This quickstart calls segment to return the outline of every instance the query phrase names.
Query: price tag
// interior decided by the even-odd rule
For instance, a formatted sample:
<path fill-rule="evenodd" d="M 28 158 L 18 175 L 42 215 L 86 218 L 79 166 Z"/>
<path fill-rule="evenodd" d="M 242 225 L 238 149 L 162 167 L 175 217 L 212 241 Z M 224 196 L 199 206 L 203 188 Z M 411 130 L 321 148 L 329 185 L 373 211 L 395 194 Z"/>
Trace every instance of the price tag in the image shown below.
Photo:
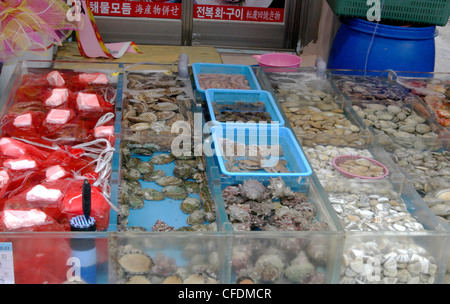
<path fill-rule="evenodd" d="M 1 243 L 0 241 L 0 284 L 14 284 L 14 271 L 13 258 L 12 243 Z"/>

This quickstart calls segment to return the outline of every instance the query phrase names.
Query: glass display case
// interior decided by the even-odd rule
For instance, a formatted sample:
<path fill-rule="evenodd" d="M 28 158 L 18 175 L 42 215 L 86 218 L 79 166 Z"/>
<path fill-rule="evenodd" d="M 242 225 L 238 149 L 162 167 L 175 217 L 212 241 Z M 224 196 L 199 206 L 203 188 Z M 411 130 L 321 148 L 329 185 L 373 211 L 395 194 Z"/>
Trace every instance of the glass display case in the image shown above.
<path fill-rule="evenodd" d="M 149 284 L 187 283 L 200 284 L 277 283 L 301 284 L 386 283 L 421 283 L 434 284 L 443 282 L 450 251 L 450 232 L 444 216 L 439 220 L 435 211 L 444 203 L 433 203 L 416 188 L 408 168 L 402 168 L 402 154 L 387 150 L 379 142 L 379 134 L 368 131 L 356 116 L 356 112 L 339 91 L 334 91 L 329 78 L 313 77 L 317 71 L 299 69 L 292 73 L 274 75 L 260 68 L 253 68 L 261 90 L 269 92 L 285 121 L 285 129 L 296 130 L 290 118 L 306 108 L 319 109 L 325 118 L 338 113 L 343 127 L 359 135 L 357 140 L 334 144 L 315 140 L 295 131 L 298 142 L 285 145 L 283 150 L 295 146 L 306 156 L 303 165 L 310 166 L 312 172 L 301 175 L 255 174 L 255 163 L 245 162 L 240 175 L 224 174 L 215 155 L 206 154 L 201 146 L 211 145 L 211 130 L 202 130 L 208 123 L 207 109 L 199 101 L 193 79 L 181 79 L 170 68 L 157 70 L 144 65 L 126 68 L 121 64 L 53 62 L 51 68 L 28 68 L 26 61 L 18 66 L 8 86 L 9 94 L 2 97 L 2 135 L 0 145 L 4 167 L 1 172 L 3 194 L 0 215 L 0 252 L 6 261 L 0 265 L 0 283 L 66 283 Z M 388 175 L 370 178 L 361 170 L 359 178 L 350 178 L 340 173 L 331 160 L 342 153 L 377 160 L 388 170 Z M 62 118 L 75 123 L 77 118 L 85 123 L 85 131 L 80 133 L 80 124 L 71 132 L 46 134 L 42 131 L 50 128 L 42 122 L 57 124 Z M 96 220 L 97 231 L 72 231 L 76 223 L 69 220 L 88 213 Z M 80 181 L 91 180 L 91 211 L 83 208 L 84 191 Z M 187 133 L 157 133 L 172 125 L 168 121 L 175 116 Z M 60 175 L 65 165 L 73 165 L 74 156 L 83 168 L 76 168 L 76 178 Z M 432 152 L 440 163 L 448 163 L 446 145 Z M 45 165 L 58 166 L 39 175 L 30 165 L 33 160 L 40 164 L 40 169 L 49 169 Z M 39 137 L 33 130 L 30 120 L 41 123 Z M 48 121 L 48 114 L 55 109 L 68 111 L 55 116 Z M 98 105 L 81 94 L 97 94 Z M 20 151 L 29 151 L 32 159 L 16 157 Z M 55 151 L 64 155 L 56 165 L 48 160 L 57 159 Z M 92 133 L 89 121 L 102 128 Z M 64 188 L 62 180 L 71 182 L 77 186 Z M 264 167 L 259 162 L 258 170 L 285 170 Z M 107 146 L 88 145 L 90 140 Z M 68 95 L 55 93 L 68 88 Z M 381 169 L 369 164 L 370 172 Z M 305 87 L 299 86 L 297 80 L 305 81 Z M 22 173 L 9 178 L 14 170 Z M 86 170 L 93 164 L 94 173 Z M 289 150 L 283 157 L 291 159 Z M 91 158 L 84 164 L 83 157 Z M 358 166 L 368 165 L 364 160 Z"/>

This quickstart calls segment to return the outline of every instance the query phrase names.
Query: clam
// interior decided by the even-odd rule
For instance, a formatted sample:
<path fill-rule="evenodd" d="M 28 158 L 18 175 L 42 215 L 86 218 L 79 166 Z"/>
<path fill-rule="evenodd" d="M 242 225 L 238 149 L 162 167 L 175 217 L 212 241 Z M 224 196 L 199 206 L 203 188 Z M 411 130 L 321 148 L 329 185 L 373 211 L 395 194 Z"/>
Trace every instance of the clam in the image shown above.
<path fill-rule="evenodd" d="M 143 131 L 151 129 L 151 124 L 147 122 L 140 122 L 142 123 L 138 123 L 131 125 L 130 129 L 133 131 Z"/>

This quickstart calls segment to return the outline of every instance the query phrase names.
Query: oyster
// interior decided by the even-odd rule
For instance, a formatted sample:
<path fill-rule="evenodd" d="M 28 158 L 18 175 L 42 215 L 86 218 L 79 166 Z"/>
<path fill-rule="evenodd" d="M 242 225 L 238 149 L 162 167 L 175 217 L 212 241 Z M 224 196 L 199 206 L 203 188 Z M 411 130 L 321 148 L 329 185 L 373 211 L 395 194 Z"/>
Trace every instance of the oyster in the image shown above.
<path fill-rule="evenodd" d="M 155 181 L 158 185 L 165 187 L 166 186 L 178 186 L 182 185 L 183 181 L 183 180 L 177 177 L 173 176 L 166 176 L 160 178 Z"/>
<path fill-rule="evenodd" d="M 185 181 L 183 185 L 182 185 L 186 190 L 189 193 L 200 193 L 200 183 L 199 183 L 195 181 Z"/>
<path fill-rule="evenodd" d="M 199 225 L 204 223 L 206 219 L 206 216 L 204 212 L 200 210 L 194 210 L 189 216 L 187 219 L 187 224 L 192 225 L 192 226 Z"/>
<path fill-rule="evenodd" d="M 136 181 L 141 178 L 141 174 L 137 169 L 133 168 L 123 168 L 122 172 L 123 178 L 129 181 Z"/>
<path fill-rule="evenodd" d="M 151 159 L 150 161 L 155 165 L 158 165 L 167 164 L 175 160 L 175 156 L 174 155 L 170 153 L 171 154 L 164 154 L 154 155 Z"/>
<path fill-rule="evenodd" d="M 183 188 L 184 187 L 171 185 L 163 188 L 162 193 L 166 195 L 167 197 L 178 200 L 182 200 L 186 198 L 188 195 L 187 191 Z"/>
<path fill-rule="evenodd" d="M 190 214 L 194 212 L 195 210 L 199 210 L 202 206 L 200 199 L 189 197 L 185 199 L 184 199 L 180 206 L 180 209 L 185 213 Z"/>
<path fill-rule="evenodd" d="M 161 192 L 155 189 L 149 188 L 147 188 L 142 190 L 142 195 L 145 200 L 155 201 L 159 201 L 164 199 L 165 197 L 165 195 Z"/>
<path fill-rule="evenodd" d="M 165 171 L 161 170 L 162 169 L 157 169 L 152 172 L 148 173 L 144 175 L 143 175 L 142 179 L 145 181 L 155 181 L 161 178 L 166 176 L 166 175 Z"/>
<path fill-rule="evenodd" d="M 149 161 L 143 161 L 138 164 L 137 169 L 141 174 L 146 174 L 151 173 L 154 169 L 153 163 L 152 163 Z"/>
<path fill-rule="evenodd" d="M 185 180 L 191 177 L 191 175 L 197 172 L 196 169 L 193 168 L 187 165 L 178 166 L 178 165 L 174 168 L 173 173 L 173 175 L 183 180 Z"/>
<path fill-rule="evenodd" d="M 141 209 L 143 208 L 145 203 L 143 198 L 139 195 L 133 194 L 134 195 L 126 196 L 128 195 L 124 195 L 121 197 L 125 200 L 123 201 L 128 204 L 131 209 Z"/>

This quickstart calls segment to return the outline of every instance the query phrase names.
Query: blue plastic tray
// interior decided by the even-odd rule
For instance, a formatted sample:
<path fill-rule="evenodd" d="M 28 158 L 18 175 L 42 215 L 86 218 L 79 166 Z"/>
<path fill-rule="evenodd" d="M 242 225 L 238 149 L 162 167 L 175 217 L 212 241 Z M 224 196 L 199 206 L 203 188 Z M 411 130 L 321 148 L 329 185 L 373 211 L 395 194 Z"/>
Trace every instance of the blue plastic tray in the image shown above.
<path fill-rule="evenodd" d="M 201 93 L 203 98 L 205 98 L 205 90 L 202 90 L 199 83 L 198 74 L 220 74 L 239 75 L 243 75 L 247 78 L 249 85 L 252 90 L 262 90 L 253 71 L 250 66 L 242 65 L 223 64 L 205 63 L 193 63 L 192 66 L 193 74 L 195 82 L 196 90 Z"/>
<path fill-rule="evenodd" d="M 267 125 L 276 125 L 279 127 L 283 127 L 285 123 L 281 113 L 272 96 L 269 92 L 265 91 L 232 90 L 214 89 L 208 89 L 205 94 L 208 108 L 211 117 L 211 121 L 217 122 L 224 126 L 226 125 L 226 122 L 220 122 L 216 120 L 216 116 L 214 112 L 214 107 L 213 103 L 222 104 L 227 104 L 232 105 L 239 101 L 247 103 L 263 102 L 267 112 L 271 118 L 271 122 L 267 122 Z M 258 127 L 259 123 L 240 122 L 246 126 Z"/>
<path fill-rule="evenodd" d="M 278 128 L 266 128 L 265 130 L 260 128 L 247 128 L 236 125 L 228 124 L 225 128 L 216 126 L 211 128 L 212 145 L 221 173 L 232 178 L 285 177 L 292 177 L 296 178 L 303 177 L 308 177 L 312 175 L 312 169 L 303 151 L 294 135 L 290 129 L 284 127 Z M 260 170 L 248 172 L 232 172 L 227 169 L 226 165 L 228 157 L 219 147 L 219 138 L 235 141 L 242 144 L 270 145 L 280 144 L 283 154 L 281 155 L 272 155 L 266 158 L 272 161 L 287 160 L 286 168 L 290 171 L 286 173 L 280 172 L 267 172 L 264 170 Z M 237 157 L 244 160 L 247 157 Z"/>

